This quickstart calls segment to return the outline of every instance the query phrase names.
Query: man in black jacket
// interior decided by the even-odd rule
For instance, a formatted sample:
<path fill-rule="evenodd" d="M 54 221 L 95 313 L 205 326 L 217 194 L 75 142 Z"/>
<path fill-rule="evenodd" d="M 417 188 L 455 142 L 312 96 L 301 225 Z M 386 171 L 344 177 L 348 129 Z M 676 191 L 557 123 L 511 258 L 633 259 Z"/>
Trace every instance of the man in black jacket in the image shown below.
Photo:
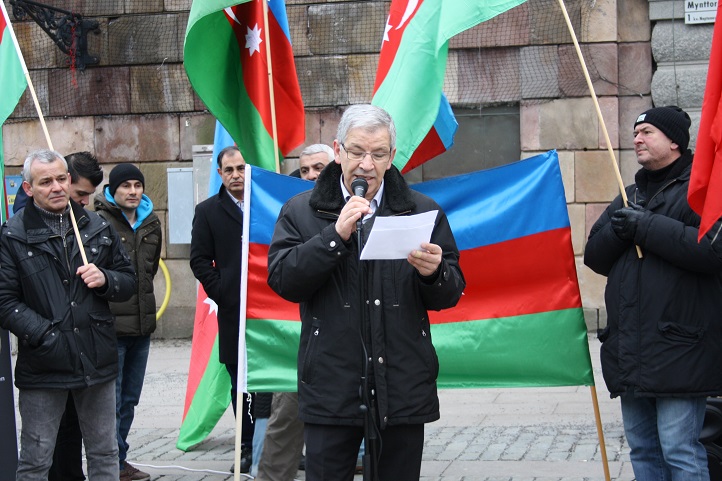
<path fill-rule="evenodd" d="M 66 161 L 57 152 L 42 150 L 31 153 L 25 161 L 23 172 L 23 187 L 31 201 L 2 227 L 0 240 L 0 324 L 18 337 L 19 345 L 14 381 L 19 390 L 19 408 L 22 419 L 21 448 L 17 480 L 45 480 L 51 464 L 57 431 L 69 395 L 73 396 L 86 448 L 89 477 L 94 480 L 117 481 L 119 475 L 115 429 L 115 378 L 117 374 L 117 352 L 112 315 L 108 306 L 108 301 L 123 301 L 131 296 L 135 287 L 135 274 L 122 245 L 111 227 L 94 213 L 86 211 L 68 197 L 70 179 Z M 77 223 L 87 261 L 82 258 L 79 242 L 71 225 L 71 209 Z"/>
<path fill-rule="evenodd" d="M 635 176 L 635 184 L 626 187 L 629 206 L 625 207 L 619 195 L 592 226 L 585 252 L 585 265 L 608 278 L 605 295 L 608 325 L 600 335 L 603 376 L 612 397 L 620 396 L 624 426 L 636 481 L 683 480 L 709 481 L 706 452 L 699 439 L 705 413 L 706 397 L 722 394 L 722 257 L 721 221 L 717 222 L 701 242 L 697 242 L 700 217 L 688 206 L 687 193 L 692 163 L 692 152 L 688 150 L 690 117 L 676 106 L 649 109 L 638 117 L 634 126 L 634 143 L 638 161 L 642 167 Z M 642 257 L 638 256 L 636 246 L 641 249 Z"/>
<path fill-rule="evenodd" d="M 83 472 L 82 457 L 82 438 L 77 415 L 72 396 L 68 396 L 67 405 L 59 426 L 53 457 L 53 462 L 48 475 L 48 481 L 82 481 L 86 479 Z M 85 208 L 89 203 L 89 199 L 103 179 L 103 172 L 96 157 L 89 152 L 85 151 L 70 154 L 65 156 L 71 181 L 69 191 L 70 198 Z M 26 205 L 28 197 L 21 185 L 16 195 L 13 207 L 13 213 L 16 213 Z"/>
<path fill-rule="evenodd" d="M 374 478 L 399 481 L 419 480 L 425 423 L 440 419 L 437 390 L 438 360 L 431 338 L 428 310 L 439 310 L 456 305 L 466 284 L 458 264 L 459 253 L 445 214 L 433 200 L 410 189 L 392 162 L 395 152 L 395 127 L 387 111 L 371 105 L 355 105 L 346 110 L 340 122 L 334 146 L 335 160 L 324 169 L 312 190 L 295 196 L 282 207 L 270 245 L 268 282 L 272 289 L 288 301 L 299 302 L 302 324 L 298 361 L 299 417 L 305 424 L 306 480 L 352 480 L 359 448 L 364 432 L 365 411 L 374 418 L 369 429 L 379 435 L 382 449 L 377 451 L 374 443 L 366 444 L 366 456 L 381 453 L 372 462 Z M 422 244 L 402 259 L 358 261 L 357 221 L 364 219 L 364 232 L 371 232 L 375 216 L 411 215 L 431 211 L 437 212 L 430 242 Z M 354 179 L 364 179 L 369 186 L 364 197 L 351 194 Z"/>
<path fill-rule="evenodd" d="M 241 247 L 243 228 L 243 202 L 245 171 L 245 161 L 237 146 L 225 147 L 217 156 L 217 169 L 223 183 L 219 193 L 196 205 L 192 228 L 190 265 L 194 275 L 201 283 L 206 293 L 218 306 L 219 361 L 225 365 L 231 378 L 231 393 L 233 409 L 237 414 L 237 384 L 240 298 Z M 250 413 L 251 399 L 244 393 L 241 415 L 243 416 L 241 465 L 240 472 L 248 473 L 252 463 L 252 444 L 254 426 Z"/>

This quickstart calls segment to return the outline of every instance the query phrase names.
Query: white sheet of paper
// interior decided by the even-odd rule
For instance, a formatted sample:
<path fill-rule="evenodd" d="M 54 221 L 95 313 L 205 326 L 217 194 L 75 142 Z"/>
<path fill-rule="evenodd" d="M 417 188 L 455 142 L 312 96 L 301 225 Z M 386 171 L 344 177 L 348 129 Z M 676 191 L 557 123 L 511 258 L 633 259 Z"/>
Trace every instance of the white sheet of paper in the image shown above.
<path fill-rule="evenodd" d="M 361 260 L 379 260 L 406 259 L 409 253 L 420 248 L 421 243 L 430 241 L 431 236 L 438 211 L 435 210 L 415 215 L 405 216 L 377 217 L 360 257 Z"/>

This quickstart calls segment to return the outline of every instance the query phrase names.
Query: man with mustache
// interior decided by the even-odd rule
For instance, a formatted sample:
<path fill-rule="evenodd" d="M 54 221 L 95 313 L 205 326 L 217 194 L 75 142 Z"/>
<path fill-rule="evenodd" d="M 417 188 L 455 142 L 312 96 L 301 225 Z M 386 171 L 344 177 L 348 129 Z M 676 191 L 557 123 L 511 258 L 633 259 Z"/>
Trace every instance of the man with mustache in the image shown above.
<path fill-rule="evenodd" d="M 241 247 L 243 228 L 245 161 L 238 147 L 230 146 L 221 150 L 217 157 L 217 171 L 221 177 L 222 185 L 218 193 L 197 205 L 193 219 L 190 258 L 190 265 L 194 275 L 200 282 L 209 298 L 217 304 L 219 351 L 219 361 L 225 365 L 231 379 L 231 397 L 234 414 L 243 416 L 240 473 L 249 473 L 252 462 L 252 442 L 255 428 L 251 414 L 252 398 L 244 392 L 242 408 L 237 411 L 237 385 L 240 295 Z"/>
<path fill-rule="evenodd" d="M 141 171 L 134 165 L 127 163 L 118 165 L 111 170 L 108 184 L 104 187 L 102 196 L 96 196 L 94 204 L 96 212 L 113 226 L 118 233 L 136 271 L 137 277 L 137 289 L 130 299 L 121 303 L 110 303 L 111 310 L 116 317 L 115 328 L 118 346 L 119 373 L 116 382 L 116 421 L 119 456 L 120 481 L 132 481 L 149 479 L 150 475 L 137 469 L 126 461 L 129 446 L 127 439 L 134 417 L 134 410 L 140 399 L 150 347 L 150 335 L 156 330 L 156 304 L 153 281 L 158 269 L 162 243 L 162 227 L 159 219 L 153 210 L 153 203 L 145 193 L 145 179 Z"/>
<path fill-rule="evenodd" d="M 26 206 L 3 225 L 0 240 L 0 324 L 18 337 L 18 355 L 15 371 L 15 383 L 19 391 L 19 408 L 22 421 L 21 446 L 16 479 L 21 481 L 46 479 L 51 465 L 59 425 L 69 396 L 73 397 L 85 445 L 89 479 L 115 481 L 119 479 L 115 425 L 115 379 L 117 375 L 117 347 L 109 301 L 120 302 L 129 299 L 135 288 L 135 273 L 117 235 L 111 227 L 96 214 L 85 210 L 68 196 L 71 181 L 66 160 L 55 151 L 41 150 L 28 154 L 23 167 L 23 189 L 29 198 Z M 82 250 L 71 219 L 71 210 L 83 245 Z"/>
<path fill-rule="evenodd" d="M 431 338 L 428 310 L 439 310 L 456 305 L 466 284 L 458 264 L 459 253 L 445 214 L 433 200 L 410 189 L 393 162 L 395 151 L 395 125 L 386 110 L 370 105 L 349 106 L 341 118 L 334 144 L 335 160 L 322 171 L 313 189 L 291 198 L 280 211 L 269 250 L 268 285 L 283 298 L 299 303 L 302 324 L 298 360 L 299 417 L 304 423 L 307 481 L 340 481 L 353 479 L 358 451 L 364 435 L 365 410 L 374 418 L 370 429 L 378 434 L 383 449 L 377 451 L 372 443 L 366 444 L 366 467 L 372 454 L 373 478 L 400 481 L 419 481 L 425 424 L 440 418 L 437 390 L 438 361 Z M 430 242 L 422 244 L 402 259 L 360 261 L 358 257 L 357 221 L 364 221 L 364 236 L 373 229 L 374 217 L 410 215 L 437 210 Z M 352 182 L 363 178 L 369 186 L 364 196 L 353 195 Z"/>

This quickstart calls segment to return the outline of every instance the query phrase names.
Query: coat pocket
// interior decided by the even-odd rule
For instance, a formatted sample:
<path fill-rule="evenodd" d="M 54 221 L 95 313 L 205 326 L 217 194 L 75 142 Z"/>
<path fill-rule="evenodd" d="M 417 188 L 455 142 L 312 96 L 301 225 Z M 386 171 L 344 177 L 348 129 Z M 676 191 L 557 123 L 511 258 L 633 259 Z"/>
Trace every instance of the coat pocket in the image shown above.
<path fill-rule="evenodd" d="M 101 313 L 90 313 L 90 327 L 94 358 L 94 365 L 96 369 L 106 367 L 118 361 L 117 346 L 117 340 L 114 325 L 114 319 L 112 315 Z"/>
<path fill-rule="evenodd" d="M 316 363 L 315 361 L 317 352 L 319 348 L 321 329 L 321 321 L 317 318 L 313 317 L 312 330 L 306 345 L 301 375 L 301 382 L 305 384 L 310 384 L 313 382 Z"/>
<path fill-rule="evenodd" d="M 69 361 L 70 357 L 70 349 L 66 338 L 63 332 L 56 327 L 54 327 L 44 335 L 41 344 L 35 347 L 31 347 L 24 351 L 26 361 L 33 371 L 40 373 L 65 373 L 73 371 L 72 361 Z"/>
<path fill-rule="evenodd" d="M 691 326 L 667 321 L 665 322 L 660 322 L 658 328 L 662 335 L 669 340 L 689 344 L 695 344 L 703 339 L 705 332 L 705 328 L 698 326 Z"/>

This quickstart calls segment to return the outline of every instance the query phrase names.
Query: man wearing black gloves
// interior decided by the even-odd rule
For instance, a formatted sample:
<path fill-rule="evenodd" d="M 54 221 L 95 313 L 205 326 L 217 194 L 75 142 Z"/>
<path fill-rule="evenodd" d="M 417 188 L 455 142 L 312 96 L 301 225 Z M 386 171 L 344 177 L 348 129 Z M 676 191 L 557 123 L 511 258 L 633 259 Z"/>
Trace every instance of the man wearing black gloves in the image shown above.
<path fill-rule="evenodd" d="M 341 119 L 334 144 L 335 160 L 324 169 L 312 190 L 293 197 L 281 209 L 269 250 L 268 284 L 280 295 L 291 302 L 299 302 L 302 325 L 298 361 L 299 417 L 305 424 L 306 480 L 352 480 L 358 451 L 364 432 L 364 405 L 377 421 L 375 426 L 383 446 L 372 465 L 381 479 L 400 481 L 419 480 L 425 423 L 440 419 L 436 382 L 439 363 L 431 340 L 428 311 L 454 307 L 466 286 L 458 263 L 459 253 L 445 214 L 433 200 L 410 189 L 392 162 L 395 152 L 395 127 L 387 111 L 370 105 L 349 106 Z M 376 216 L 410 215 L 437 210 L 431 239 L 402 259 L 358 261 L 357 221 L 365 221 L 363 231 L 370 232 Z M 368 187 L 365 195 L 354 195 L 353 182 L 363 178 Z M 363 389 L 362 376 L 368 380 L 368 389 Z M 366 445 L 366 452 L 374 453 L 374 446 Z"/>
<path fill-rule="evenodd" d="M 635 177 L 635 184 L 625 187 L 630 206 L 624 207 L 621 195 L 611 203 L 592 228 L 585 251 L 585 265 L 608 278 L 605 295 L 608 325 L 599 337 L 602 342 L 601 357 L 604 378 L 612 397 L 620 397 L 626 437 L 631 450 L 630 456 L 637 481 L 682 480 L 708 481 L 707 456 L 699 438 L 705 414 L 706 396 L 722 395 L 722 235 L 722 224 L 719 220 L 701 241 L 697 242 L 700 217 L 688 206 L 687 193 L 693 156 L 688 148 L 690 117 L 678 107 L 659 107 L 643 112 L 634 124 L 634 146 L 640 168 Z M 641 258 L 635 246 L 641 248 Z"/>

